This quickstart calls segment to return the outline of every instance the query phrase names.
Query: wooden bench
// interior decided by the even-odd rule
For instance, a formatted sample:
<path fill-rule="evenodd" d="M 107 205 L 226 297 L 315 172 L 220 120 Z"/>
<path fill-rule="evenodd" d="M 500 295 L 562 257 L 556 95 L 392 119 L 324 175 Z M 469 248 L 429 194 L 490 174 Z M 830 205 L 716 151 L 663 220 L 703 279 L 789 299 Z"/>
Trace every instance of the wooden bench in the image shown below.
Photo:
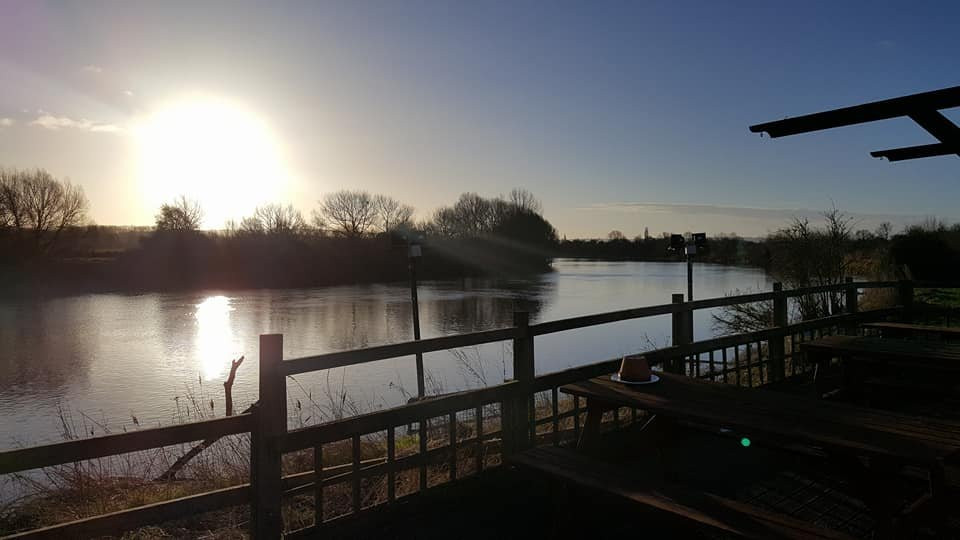
<path fill-rule="evenodd" d="M 571 450 L 554 447 L 538 447 L 512 456 L 509 460 L 512 464 L 548 475 L 587 489 L 606 494 L 742 537 L 758 539 L 780 538 L 787 539 L 848 539 L 853 538 L 835 531 L 824 529 L 788 516 L 767 511 L 745 503 L 673 485 L 657 485 L 624 475 L 624 470 L 613 465 L 589 458 Z"/>
<path fill-rule="evenodd" d="M 956 327 L 934 326 L 930 326 L 914 324 L 889 322 L 878 322 L 861 325 L 866 329 L 879 331 L 882 337 L 887 338 L 911 338 L 924 337 L 937 339 L 945 341 L 960 341 L 960 328 Z"/>

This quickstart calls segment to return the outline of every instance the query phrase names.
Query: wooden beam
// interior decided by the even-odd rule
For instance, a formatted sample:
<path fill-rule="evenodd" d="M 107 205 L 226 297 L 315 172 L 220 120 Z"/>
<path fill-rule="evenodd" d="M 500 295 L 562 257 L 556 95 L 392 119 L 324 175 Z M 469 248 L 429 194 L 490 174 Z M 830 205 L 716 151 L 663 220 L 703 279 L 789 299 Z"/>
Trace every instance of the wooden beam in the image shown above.
<path fill-rule="evenodd" d="M 891 162 L 949 155 L 957 153 L 956 149 L 942 143 L 935 143 L 924 145 L 914 146 L 894 149 L 890 149 L 870 152 L 871 156 L 877 158 L 885 158 Z"/>
<path fill-rule="evenodd" d="M 750 131 L 755 133 L 766 132 L 773 138 L 810 132 L 911 115 L 918 111 L 933 111 L 960 106 L 960 86 L 948 88 L 847 107 L 776 121 L 763 123 L 750 126 Z"/>
<path fill-rule="evenodd" d="M 471 409 L 484 404 L 503 401 L 513 395 L 515 382 L 510 382 L 476 390 L 465 391 L 434 398 L 429 398 L 402 406 L 357 416 L 333 422 L 291 430 L 283 437 L 282 452 L 291 452 L 323 443 L 334 442 L 352 437 L 356 433 L 363 434 L 386 430 L 390 427 L 404 425 L 417 421 L 421 418 L 431 418 L 447 414 L 452 411 Z"/>
<path fill-rule="evenodd" d="M 293 359 L 283 362 L 282 367 L 286 375 L 294 375 L 305 372 L 342 367 L 380 360 L 431 352 L 509 340 L 516 337 L 517 331 L 512 328 L 503 329 L 434 338 L 360 349 L 330 353 Z"/>
<path fill-rule="evenodd" d="M 9 473 L 114 455 L 157 448 L 215 437 L 250 432 L 252 424 L 252 416 L 248 413 L 229 417 L 158 428 L 77 440 L 29 448 L 0 452 L 0 475 Z"/>
<path fill-rule="evenodd" d="M 936 110 L 929 109 L 912 112 L 909 117 L 941 142 L 960 154 L 960 128 Z"/>
<path fill-rule="evenodd" d="M 250 485 L 244 484 L 214 491 L 151 504 L 60 524 L 4 537 L 6 539 L 45 539 L 82 538 L 111 536 L 120 531 L 132 530 L 145 525 L 153 524 L 233 506 L 246 505 L 249 499 Z"/>

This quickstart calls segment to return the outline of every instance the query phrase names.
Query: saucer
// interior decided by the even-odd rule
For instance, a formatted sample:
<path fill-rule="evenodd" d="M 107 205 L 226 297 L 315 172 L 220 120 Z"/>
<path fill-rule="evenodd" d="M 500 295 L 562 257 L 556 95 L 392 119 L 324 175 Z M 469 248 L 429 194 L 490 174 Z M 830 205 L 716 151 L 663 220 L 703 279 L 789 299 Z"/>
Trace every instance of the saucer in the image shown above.
<path fill-rule="evenodd" d="M 643 385 L 657 383 L 661 379 L 655 374 L 651 374 L 650 380 L 646 381 L 629 381 L 621 380 L 619 375 L 620 374 L 616 373 L 611 376 L 611 380 L 621 383 L 629 385 Z"/>

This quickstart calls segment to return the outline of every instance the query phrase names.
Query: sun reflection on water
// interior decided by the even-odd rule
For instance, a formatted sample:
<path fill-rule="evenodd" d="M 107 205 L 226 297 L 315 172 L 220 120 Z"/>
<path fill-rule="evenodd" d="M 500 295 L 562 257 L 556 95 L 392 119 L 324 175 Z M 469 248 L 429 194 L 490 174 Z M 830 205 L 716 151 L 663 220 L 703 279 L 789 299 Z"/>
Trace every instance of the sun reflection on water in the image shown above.
<path fill-rule="evenodd" d="M 234 337 L 230 322 L 230 314 L 234 309 L 230 304 L 230 299 L 224 295 L 209 296 L 196 306 L 195 317 L 197 324 L 197 331 L 196 335 L 199 366 L 205 380 L 217 379 L 225 374 L 229 368 L 231 360 L 241 355 L 239 341 Z"/>

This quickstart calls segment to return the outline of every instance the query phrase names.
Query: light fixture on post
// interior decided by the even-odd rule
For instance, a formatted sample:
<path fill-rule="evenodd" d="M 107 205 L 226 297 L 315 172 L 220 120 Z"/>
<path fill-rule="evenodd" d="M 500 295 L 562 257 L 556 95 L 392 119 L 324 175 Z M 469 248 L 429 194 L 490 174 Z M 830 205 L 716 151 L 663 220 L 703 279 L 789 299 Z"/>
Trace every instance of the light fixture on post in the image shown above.
<path fill-rule="evenodd" d="M 416 269 L 416 261 L 422 257 L 422 249 L 418 238 L 408 242 L 408 254 L 412 308 L 414 336 L 415 341 L 420 341 L 420 329 L 418 299 Z M 419 351 L 416 355 L 417 384 L 418 398 L 423 398 L 425 395 L 425 390 L 423 356 Z"/>
<path fill-rule="evenodd" d="M 686 257 L 687 269 L 687 293 L 686 302 L 693 302 L 693 270 L 692 263 L 693 257 L 699 251 L 706 249 L 707 242 L 705 233 L 699 233 L 693 233 L 689 239 L 680 234 L 671 234 L 668 250 L 678 252 L 682 251 Z M 691 310 L 689 320 L 688 333 L 689 339 L 693 340 L 693 319 Z"/>

